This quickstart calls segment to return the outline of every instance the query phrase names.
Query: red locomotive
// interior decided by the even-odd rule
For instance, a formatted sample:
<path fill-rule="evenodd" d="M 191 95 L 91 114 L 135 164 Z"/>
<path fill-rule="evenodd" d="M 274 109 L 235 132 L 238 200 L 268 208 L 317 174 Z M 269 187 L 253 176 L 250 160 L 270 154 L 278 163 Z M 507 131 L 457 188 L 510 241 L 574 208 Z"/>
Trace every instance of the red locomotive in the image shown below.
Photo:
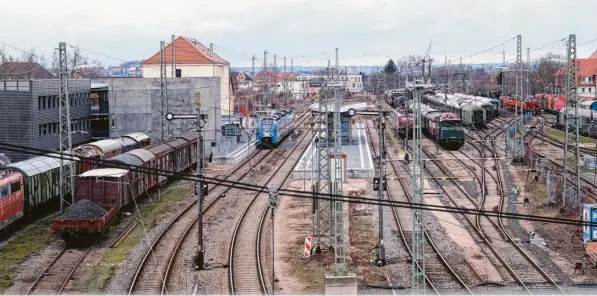
<path fill-rule="evenodd" d="M 508 110 L 514 111 L 517 107 L 520 108 L 522 107 L 525 111 L 533 112 L 534 113 L 538 112 L 541 108 L 539 103 L 536 99 L 532 98 L 527 99 L 521 102 L 521 101 L 508 97 L 502 97 L 502 102 L 503 108 L 510 109 Z"/>
<path fill-rule="evenodd" d="M 0 171 L 0 230 L 24 216 L 24 187 L 23 178 L 20 173 L 7 171 Z"/>

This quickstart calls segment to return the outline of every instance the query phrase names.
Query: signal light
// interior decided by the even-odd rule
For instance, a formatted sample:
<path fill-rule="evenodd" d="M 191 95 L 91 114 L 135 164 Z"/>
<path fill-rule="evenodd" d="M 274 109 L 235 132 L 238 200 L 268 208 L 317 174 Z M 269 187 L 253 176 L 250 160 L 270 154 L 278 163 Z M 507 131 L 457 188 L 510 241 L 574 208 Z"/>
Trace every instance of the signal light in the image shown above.
<path fill-rule="evenodd" d="M 497 81 L 498 85 L 502 85 L 503 81 L 503 73 L 501 70 L 500 72 L 497 76 Z"/>
<path fill-rule="evenodd" d="M 380 179 L 379 177 L 374 177 L 373 180 L 373 190 L 375 191 L 379 191 Z"/>

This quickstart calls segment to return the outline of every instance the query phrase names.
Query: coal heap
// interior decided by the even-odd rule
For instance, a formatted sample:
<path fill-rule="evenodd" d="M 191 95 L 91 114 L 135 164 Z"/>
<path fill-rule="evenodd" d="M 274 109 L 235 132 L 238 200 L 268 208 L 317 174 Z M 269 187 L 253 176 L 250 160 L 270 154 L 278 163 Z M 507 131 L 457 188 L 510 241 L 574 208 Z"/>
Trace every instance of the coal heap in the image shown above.
<path fill-rule="evenodd" d="M 98 205 L 88 200 L 79 200 L 65 211 L 59 218 L 74 219 L 99 219 L 103 217 L 107 212 L 107 211 Z"/>

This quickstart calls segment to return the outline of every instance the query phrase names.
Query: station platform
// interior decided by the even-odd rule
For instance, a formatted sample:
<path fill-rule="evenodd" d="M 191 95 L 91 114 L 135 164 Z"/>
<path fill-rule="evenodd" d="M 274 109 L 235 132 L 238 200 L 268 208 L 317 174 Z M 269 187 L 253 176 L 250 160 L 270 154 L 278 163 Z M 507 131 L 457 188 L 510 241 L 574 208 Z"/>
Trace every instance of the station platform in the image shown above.
<path fill-rule="evenodd" d="M 256 149 L 256 145 L 257 141 L 255 138 L 252 138 L 247 142 L 226 143 L 223 145 L 214 149 L 214 154 L 212 159 L 212 163 L 217 164 L 228 164 L 233 165 L 238 163 L 248 155 Z"/>
<path fill-rule="evenodd" d="M 353 140 L 350 144 L 342 145 L 342 153 L 346 153 L 346 178 L 353 179 L 368 179 L 374 177 L 374 168 L 371 151 L 369 147 L 366 135 L 364 123 L 356 123 L 351 132 Z M 317 162 L 316 162 L 317 152 L 312 141 L 302 155 L 298 165 L 294 168 L 293 179 L 298 180 L 309 180 L 316 177 Z M 332 146 L 329 150 L 333 151 Z"/>

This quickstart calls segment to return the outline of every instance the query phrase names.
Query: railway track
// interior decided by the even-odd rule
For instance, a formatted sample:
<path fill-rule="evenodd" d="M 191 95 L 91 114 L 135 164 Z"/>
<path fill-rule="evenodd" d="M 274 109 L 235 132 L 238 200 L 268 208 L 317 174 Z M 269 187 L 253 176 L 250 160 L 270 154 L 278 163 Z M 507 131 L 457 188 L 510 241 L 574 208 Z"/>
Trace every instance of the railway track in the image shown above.
<path fill-rule="evenodd" d="M 66 287 L 75 271 L 86 256 L 90 252 L 91 247 L 81 249 L 69 249 L 65 248 L 60 251 L 44 269 L 38 276 L 32 284 L 26 293 L 27 295 L 38 294 L 45 294 L 54 293 L 58 295 L 62 293 Z M 38 291 L 41 293 L 36 293 Z"/>
<path fill-rule="evenodd" d="M 435 294 L 454 293 L 452 292 L 473 294 L 465 282 L 456 272 L 441 253 L 439 249 L 436 245 L 426 229 L 424 235 L 426 240 L 425 249 L 426 259 L 425 257 L 426 279 L 427 284 Z M 412 258 L 412 253 L 411 249 L 412 241 L 412 232 L 404 230 L 412 227 L 412 215 L 399 214 L 397 207 L 391 207 L 392 213 L 399 233 L 405 249 Z M 407 202 L 411 202 L 410 190 L 401 177 L 400 171 L 392 157 L 393 153 L 388 151 L 387 156 L 394 176 L 388 177 L 398 180 L 401 188 L 405 194 L 404 196 Z M 389 183 L 387 194 L 389 199 L 393 201 L 398 201 L 398 195 L 392 192 L 392 187 Z M 367 122 L 367 134 L 370 143 L 379 143 L 372 136 L 370 129 L 375 128 L 370 126 L 369 122 Z M 377 144 L 372 144 L 372 148 L 375 154 L 378 148 Z M 456 287 L 453 283 L 456 282 Z"/>
<path fill-rule="evenodd" d="M 481 214 L 478 212 L 475 216 L 476 223 L 466 213 L 460 212 L 469 224 L 482 239 L 514 280 L 522 287 L 524 291 L 530 294 L 547 292 L 552 293 L 556 292 L 564 294 L 560 287 L 553 280 L 521 247 L 517 245 L 504 227 L 501 216 L 497 219 L 493 219 Z M 486 172 L 494 179 L 493 194 L 499 198 L 498 210 L 500 213 L 505 201 L 505 195 L 502 188 L 501 176 L 499 173 L 500 168 L 496 153 L 495 140 L 494 140 L 488 150 L 495 161 L 495 168 L 498 173 L 492 176 L 484 165 L 481 171 Z M 447 176 L 451 175 L 450 171 L 440 164 L 438 159 L 427 163 L 433 163 L 438 170 L 433 172 L 430 166 L 425 166 L 425 169 L 431 177 L 436 178 L 436 182 L 445 193 L 446 197 L 457 207 L 468 208 L 462 204 L 463 198 L 456 199 L 448 188 L 437 179 L 438 175 Z M 465 196 L 468 201 L 464 204 L 472 204 L 479 211 L 483 210 L 488 194 L 488 190 L 492 187 L 485 188 L 482 200 L 480 204 L 476 201 L 452 178 L 445 178 L 455 185 L 460 194 Z M 481 221 L 481 217 L 486 218 L 495 228 L 499 230 L 501 235 L 505 240 L 495 239 L 491 241 L 484 231 L 485 225 Z M 424 148 L 424 153 L 431 157 L 431 152 Z M 496 131 L 486 134 L 487 138 Z M 487 183 L 484 178 L 481 183 Z M 513 246 L 516 252 L 511 252 Z M 499 132 L 494 138 L 499 136 Z M 474 143 L 474 147 L 478 147 Z M 527 262 L 522 264 L 519 262 Z"/>
<path fill-rule="evenodd" d="M 146 251 L 138 267 L 130 284 L 128 292 L 128 295 L 142 293 L 155 294 L 159 293 L 164 294 L 168 294 L 167 287 L 169 280 L 172 276 L 171 270 L 174 264 L 174 260 L 179 253 L 181 245 L 190 232 L 190 230 L 197 221 L 197 217 L 198 205 L 194 200 L 188 204 L 178 213 L 174 217 L 155 237 Z M 276 150 L 259 150 L 252 156 L 243 161 L 240 165 L 236 166 L 231 173 L 226 176 L 224 180 L 240 181 L 244 178 L 251 172 L 253 167 L 262 162 Z M 220 182 L 210 189 L 206 197 L 205 206 L 202 213 L 205 215 L 231 188 L 226 184 Z M 297 121 L 296 125 L 300 125 L 308 118 L 307 113 L 303 113 Z"/>
<path fill-rule="evenodd" d="M 232 234 L 229 248 L 228 293 L 233 295 L 238 294 L 274 294 L 273 287 L 268 287 L 262 258 L 265 257 L 262 250 L 262 236 L 267 215 L 270 210 L 269 205 L 269 193 L 257 192 L 245 208 L 239 218 Z M 302 144 L 306 145 L 313 138 L 309 129 L 301 136 L 281 165 L 270 175 L 262 186 L 262 190 L 274 187 L 276 191 L 281 188 L 292 173 L 292 169 L 297 165 L 300 160 L 301 151 L 296 149 Z M 282 177 L 277 173 L 281 171 L 287 173 L 280 179 L 276 180 L 274 179 Z"/>
<path fill-rule="evenodd" d="M 527 292 L 531 294 L 542 294 L 546 293 L 553 294 L 565 294 L 559 286 L 547 272 L 543 270 L 535 260 L 518 244 L 514 240 L 504 226 L 503 219 L 501 215 L 496 218 L 491 218 L 478 213 L 476 223 L 479 231 L 487 241 L 491 243 L 492 248 L 496 253 L 505 254 L 500 256 L 502 263 L 509 261 L 507 269 L 515 281 Z M 504 184 L 501 177 L 501 165 L 497 157 L 495 139 L 506 130 L 498 129 L 488 133 L 486 132 L 483 139 L 492 138 L 489 146 L 484 142 L 480 144 L 473 142 L 473 146 L 481 158 L 489 157 L 494 160 L 490 164 L 494 170 L 489 170 L 484 162 L 472 160 L 480 169 L 479 171 L 475 170 L 475 174 L 478 179 L 481 174 L 481 182 L 484 186 L 482 192 L 482 199 L 478 210 L 484 210 L 491 209 L 486 206 L 489 198 L 494 201 L 490 206 L 496 205 L 499 213 L 501 213 L 505 207 L 506 195 L 503 189 Z M 497 239 L 490 240 L 486 234 L 480 220 L 482 216 L 489 221 L 494 227 L 498 229 L 503 240 Z M 516 252 L 511 252 L 512 246 Z M 497 206 L 496 202 L 495 197 L 498 197 Z"/>

